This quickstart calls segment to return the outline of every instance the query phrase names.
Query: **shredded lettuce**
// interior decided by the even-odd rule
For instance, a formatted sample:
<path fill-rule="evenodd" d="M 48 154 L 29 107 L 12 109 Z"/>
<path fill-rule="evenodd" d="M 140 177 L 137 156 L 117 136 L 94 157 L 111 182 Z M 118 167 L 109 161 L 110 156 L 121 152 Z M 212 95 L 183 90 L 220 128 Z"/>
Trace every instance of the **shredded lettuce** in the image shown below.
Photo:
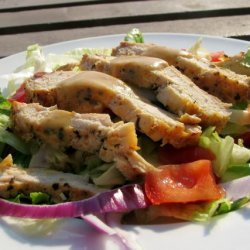
<path fill-rule="evenodd" d="M 73 58 L 74 58 L 79 61 L 80 61 L 83 55 L 85 54 L 94 55 L 99 54 L 97 55 L 102 55 L 111 56 L 112 50 L 113 49 L 107 48 L 103 48 L 99 49 L 95 48 L 76 48 L 76 49 L 66 52 L 65 55 L 70 56 Z"/>
<path fill-rule="evenodd" d="M 10 117 L 11 107 L 11 103 L 9 102 L 0 94 L 0 138 L 1 148 L 0 146 L 1 153 L 4 149 L 5 144 L 6 144 L 12 147 L 23 154 L 27 155 L 30 154 L 30 148 L 28 144 L 23 141 L 17 136 L 11 132 L 7 130 L 10 125 Z"/>
<path fill-rule="evenodd" d="M 36 205 L 45 204 L 51 204 L 50 197 L 48 194 L 41 192 L 32 192 L 28 195 L 26 195 L 22 193 L 18 194 L 16 197 L 9 199 L 11 201 L 16 203 L 29 204 L 38 204 Z"/>
<path fill-rule="evenodd" d="M 3 143 L 7 144 L 11 146 L 18 151 L 22 153 L 27 155 L 30 154 L 30 149 L 29 145 L 22 140 L 14 134 L 13 133 L 6 130 L 0 128 L 0 142 Z"/>
<path fill-rule="evenodd" d="M 124 39 L 124 41 L 130 41 L 138 43 L 144 43 L 144 39 L 143 35 L 139 29 L 135 28 L 134 28 L 129 32 L 127 33 Z"/>
<path fill-rule="evenodd" d="M 102 174 L 95 178 L 93 178 L 93 182 L 98 186 L 105 187 L 112 187 L 117 185 L 121 185 L 125 183 L 125 179 L 124 177 L 114 165 L 114 164 L 110 163 L 112 164 L 106 164 L 101 166 L 103 169 L 103 167 L 106 168 L 106 171 L 102 173 Z"/>
<path fill-rule="evenodd" d="M 52 168 L 60 171 L 71 172 L 75 173 L 75 174 L 79 173 L 84 160 L 82 153 L 78 151 L 74 151 L 70 153 L 63 152 L 60 150 L 56 149 L 51 146 L 47 144 L 42 144 L 38 149 L 33 152 L 31 160 L 29 164 L 29 167 L 35 167 Z"/>
<path fill-rule="evenodd" d="M 37 72 L 51 72 L 55 70 L 59 67 L 68 64 L 79 64 L 81 58 L 84 53 L 90 54 L 94 54 L 111 55 L 111 49 L 103 48 L 105 49 L 87 48 L 79 48 L 66 52 L 62 54 L 54 54 L 50 53 L 46 55 L 43 51 L 41 46 L 37 44 L 34 44 L 27 47 L 26 54 L 26 58 L 24 64 L 17 68 L 14 73 L 6 74 L 1 76 L 1 78 L 8 81 L 8 85 L 6 89 L 4 89 L 4 96 L 8 97 L 12 95 L 21 84 L 27 79 L 33 76 Z"/>
<path fill-rule="evenodd" d="M 243 177 L 249 175 L 250 175 L 250 163 L 244 163 L 246 164 L 241 164 L 229 166 L 223 175 L 221 180 L 222 182 L 226 182 Z"/>
<path fill-rule="evenodd" d="M 246 205 L 250 200 L 250 198 L 248 197 L 244 197 L 234 201 L 231 201 L 225 198 L 226 199 L 221 199 L 213 202 L 207 203 L 206 206 L 201 206 L 201 208 L 200 210 L 196 210 L 194 213 L 192 220 L 197 221 L 207 221 L 213 217 L 231 212 L 239 209 Z"/>
<path fill-rule="evenodd" d="M 210 52 L 203 47 L 202 46 L 202 41 L 203 41 L 201 37 L 199 38 L 195 41 L 195 42 L 188 50 L 188 52 L 192 53 L 194 55 L 199 58 L 206 58 L 210 60 L 211 59 Z"/>
<path fill-rule="evenodd" d="M 11 107 L 11 103 L 3 97 L 1 93 L 0 94 L 0 129 L 5 129 L 10 126 L 10 119 Z"/>
<path fill-rule="evenodd" d="M 223 175 L 230 166 L 231 165 L 243 164 L 249 161 L 250 157 L 250 150 L 244 147 L 234 143 L 234 139 L 232 137 L 228 136 L 224 138 L 220 137 L 216 131 L 215 133 L 215 129 L 214 127 L 210 127 L 204 131 L 201 136 L 199 141 L 199 145 L 210 150 L 215 154 L 216 158 L 213 162 L 213 166 L 215 174 L 219 177 L 222 177 Z"/>
<path fill-rule="evenodd" d="M 124 177 L 115 166 L 114 163 L 106 163 L 101 160 L 97 155 L 91 155 L 86 157 L 84 163 L 85 167 L 83 171 L 82 170 L 81 175 L 86 177 L 86 178 L 91 180 L 93 182 L 98 186 L 108 188 L 113 187 L 117 185 L 121 185 L 125 183 L 125 179 Z"/>

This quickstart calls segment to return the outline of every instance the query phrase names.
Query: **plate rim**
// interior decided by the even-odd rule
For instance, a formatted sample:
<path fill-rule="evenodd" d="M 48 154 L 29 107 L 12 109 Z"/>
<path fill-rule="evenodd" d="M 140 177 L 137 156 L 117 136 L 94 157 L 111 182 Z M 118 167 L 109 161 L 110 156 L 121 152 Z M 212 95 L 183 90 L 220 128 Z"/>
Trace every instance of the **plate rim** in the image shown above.
<path fill-rule="evenodd" d="M 211 39 L 228 40 L 235 42 L 239 42 L 243 44 L 250 45 L 250 42 L 232 38 L 227 38 L 219 36 L 206 35 L 202 34 L 182 33 L 178 33 L 158 32 L 148 32 L 150 33 L 145 32 L 144 35 L 149 36 L 167 36 L 165 35 L 176 36 L 194 37 L 198 38 L 199 37 L 207 38 Z M 54 46 L 61 46 L 74 42 L 86 41 L 96 39 L 108 39 L 114 37 L 121 37 L 126 35 L 122 33 L 118 34 L 114 34 L 98 36 L 75 39 L 60 42 L 49 44 L 41 47 L 44 49 Z M 25 51 L 22 51 L 1 59 L 0 64 L 1 64 L 4 59 L 12 60 L 10 59 L 15 56 L 19 56 L 25 53 Z M 189 222 L 185 222 L 185 225 L 190 224 Z M 167 230 L 163 233 L 168 233 L 168 228 Z M 138 228 L 138 225 L 134 226 Z M 233 217 L 235 216 L 230 216 Z M 0 227 L 1 229 L 1 224 Z"/>
<path fill-rule="evenodd" d="M 197 33 L 186 33 L 176 32 L 178 33 L 170 32 L 143 32 L 144 37 L 145 36 L 162 36 L 167 35 L 174 36 L 197 37 L 221 40 L 226 40 L 234 42 L 237 42 L 248 45 L 250 46 L 250 41 L 243 40 L 235 38 L 221 36 L 213 35 L 209 35 Z M 42 45 L 40 46 L 45 50 L 49 48 L 49 47 L 67 44 L 74 42 L 86 41 L 94 39 L 105 39 L 117 37 L 123 37 L 127 34 L 125 33 L 121 33 L 117 34 L 110 34 L 97 36 L 86 37 L 69 40 Z M 24 54 L 25 50 L 10 55 L 0 59 L 0 63 L 1 62 L 6 59 L 9 59 L 14 56 L 19 56 Z"/>

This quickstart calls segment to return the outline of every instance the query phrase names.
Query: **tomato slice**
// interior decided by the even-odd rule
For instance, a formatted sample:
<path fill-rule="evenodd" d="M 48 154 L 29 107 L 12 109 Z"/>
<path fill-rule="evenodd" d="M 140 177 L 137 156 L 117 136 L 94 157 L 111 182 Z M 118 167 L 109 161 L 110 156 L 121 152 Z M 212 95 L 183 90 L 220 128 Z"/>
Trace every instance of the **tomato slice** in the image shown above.
<path fill-rule="evenodd" d="M 26 102 L 26 97 L 25 88 L 25 84 L 23 83 L 17 90 L 15 94 L 7 100 L 11 101 Z"/>
<path fill-rule="evenodd" d="M 211 58 L 211 62 L 217 62 L 221 61 L 224 55 L 224 51 L 216 51 L 218 52 L 214 52 L 210 54 Z"/>
<path fill-rule="evenodd" d="M 224 194 L 223 190 L 216 184 L 212 169 L 211 161 L 207 160 L 200 160 L 193 162 L 184 164 L 176 165 L 166 165 L 159 168 L 146 174 L 145 179 L 145 192 L 147 196 L 152 203 L 156 205 L 167 203 L 183 203 L 201 201 L 209 201 L 216 200 L 222 197 Z"/>
<path fill-rule="evenodd" d="M 170 145 L 164 145 L 166 146 L 160 148 L 159 151 L 159 162 L 161 165 L 172 164 L 178 164 L 191 162 L 199 160 L 205 159 L 213 161 L 216 157 L 215 156 L 210 150 L 197 146 L 191 146 L 183 148 L 177 149 Z"/>

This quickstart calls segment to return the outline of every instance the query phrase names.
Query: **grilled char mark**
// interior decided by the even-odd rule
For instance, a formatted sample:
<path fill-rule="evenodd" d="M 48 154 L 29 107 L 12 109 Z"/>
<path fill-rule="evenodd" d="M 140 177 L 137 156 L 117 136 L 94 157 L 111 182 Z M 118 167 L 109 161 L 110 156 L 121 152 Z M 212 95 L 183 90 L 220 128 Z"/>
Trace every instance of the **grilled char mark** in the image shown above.
<path fill-rule="evenodd" d="M 140 175 L 144 174 L 154 167 L 137 154 L 136 150 L 138 149 L 137 142 L 137 138 L 133 122 L 125 123 L 121 122 L 115 123 L 111 122 L 109 115 L 105 114 L 82 114 L 49 108 L 43 107 L 36 103 L 27 104 L 14 102 L 12 112 L 13 130 L 27 141 L 34 139 L 38 139 L 42 143 L 50 145 L 57 149 L 63 150 L 70 147 L 70 148 L 84 152 L 96 154 L 105 162 L 113 162 L 119 170 L 121 166 L 120 162 L 123 162 L 121 171 L 126 178 L 133 179 Z M 138 160 L 136 165 L 131 165 L 135 156 Z M 124 157 L 127 161 L 124 163 Z M 126 170 L 124 166 L 126 164 Z"/>
<path fill-rule="evenodd" d="M 128 42 L 122 42 L 118 47 L 113 49 L 113 56 L 124 55 L 141 55 L 146 56 L 157 57 L 167 61 L 170 65 L 174 65 L 176 67 L 187 76 L 194 81 L 194 83 L 204 90 L 226 102 L 233 103 L 236 101 L 246 100 L 250 98 L 250 79 L 248 76 L 242 75 L 237 74 L 232 71 L 225 69 L 223 69 L 217 66 L 205 59 L 199 59 L 194 56 L 186 51 L 169 48 L 152 44 L 139 44 Z"/>
<path fill-rule="evenodd" d="M 91 55 L 84 55 L 80 64 L 81 68 L 84 70 L 93 70 L 91 69 L 109 74 L 131 84 L 137 85 L 137 86 L 154 90 L 157 98 L 161 103 L 171 111 L 179 115 L 187 113 L 191 115 L 195 115 L 201 119 L 201 124 L 204 126 L 216 126 L 217 130 L 221 130 L 229 120 L 230 113 L 228 110 L 229 105 L 220 101 L 219 99 L 209 94 L 198 87 L 187 77 L 182 74 L 182 73 L 172 66 L 169 66 L 164 60 L 152 57 L 138 56 L 130 56 L 110 57 Z M 199 118 L 195 120 L 199 122 Z"/>

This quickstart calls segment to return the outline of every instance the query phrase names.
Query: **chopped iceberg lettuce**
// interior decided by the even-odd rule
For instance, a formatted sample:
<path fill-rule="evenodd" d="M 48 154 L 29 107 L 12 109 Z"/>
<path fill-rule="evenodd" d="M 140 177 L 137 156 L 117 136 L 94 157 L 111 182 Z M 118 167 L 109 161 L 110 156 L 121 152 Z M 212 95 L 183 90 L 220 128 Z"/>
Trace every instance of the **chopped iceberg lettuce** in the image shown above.
<path fill-rule="evenodd" d="M 1 76 L 1 78 L 8 81 L 8 85 L 4 92 L 4 96 L 8 97 L 12 95 L 21 84 L 27 79 L 33 76 L 37 72 L 51 72 L 55 70 L 59 67 L 68 64 L 79 64 L 81 58 L 84 53 L 91 54 L 98 54 L 111 55 L 111 49 L 82 48 L 78 48 L 61 54 L 54 54 L 50 53 L 46 55 L 43 51 L 41 46 L 37 44 L 34 44 L 27 47 L 25 63 L 16 69 L 15 72 Z"/>
<path fill-rule="evenodd" d="M 243 164 L 248 162 L 250 158 L 250 150 L 244 147 L 234 143 L 234 139 L 232 137 L 228 136 L 224 138 L 220 137 L 213 127 L 208 127 L 202 134 L 199 141 L 199 145 L 202 147 L 209 149 L 215 154 L 216 158 L 213 162 L 213 166 L 215 174 L 219 177 L 222 177 L 223 175 L 230 166 L 230 165 Z"/>

